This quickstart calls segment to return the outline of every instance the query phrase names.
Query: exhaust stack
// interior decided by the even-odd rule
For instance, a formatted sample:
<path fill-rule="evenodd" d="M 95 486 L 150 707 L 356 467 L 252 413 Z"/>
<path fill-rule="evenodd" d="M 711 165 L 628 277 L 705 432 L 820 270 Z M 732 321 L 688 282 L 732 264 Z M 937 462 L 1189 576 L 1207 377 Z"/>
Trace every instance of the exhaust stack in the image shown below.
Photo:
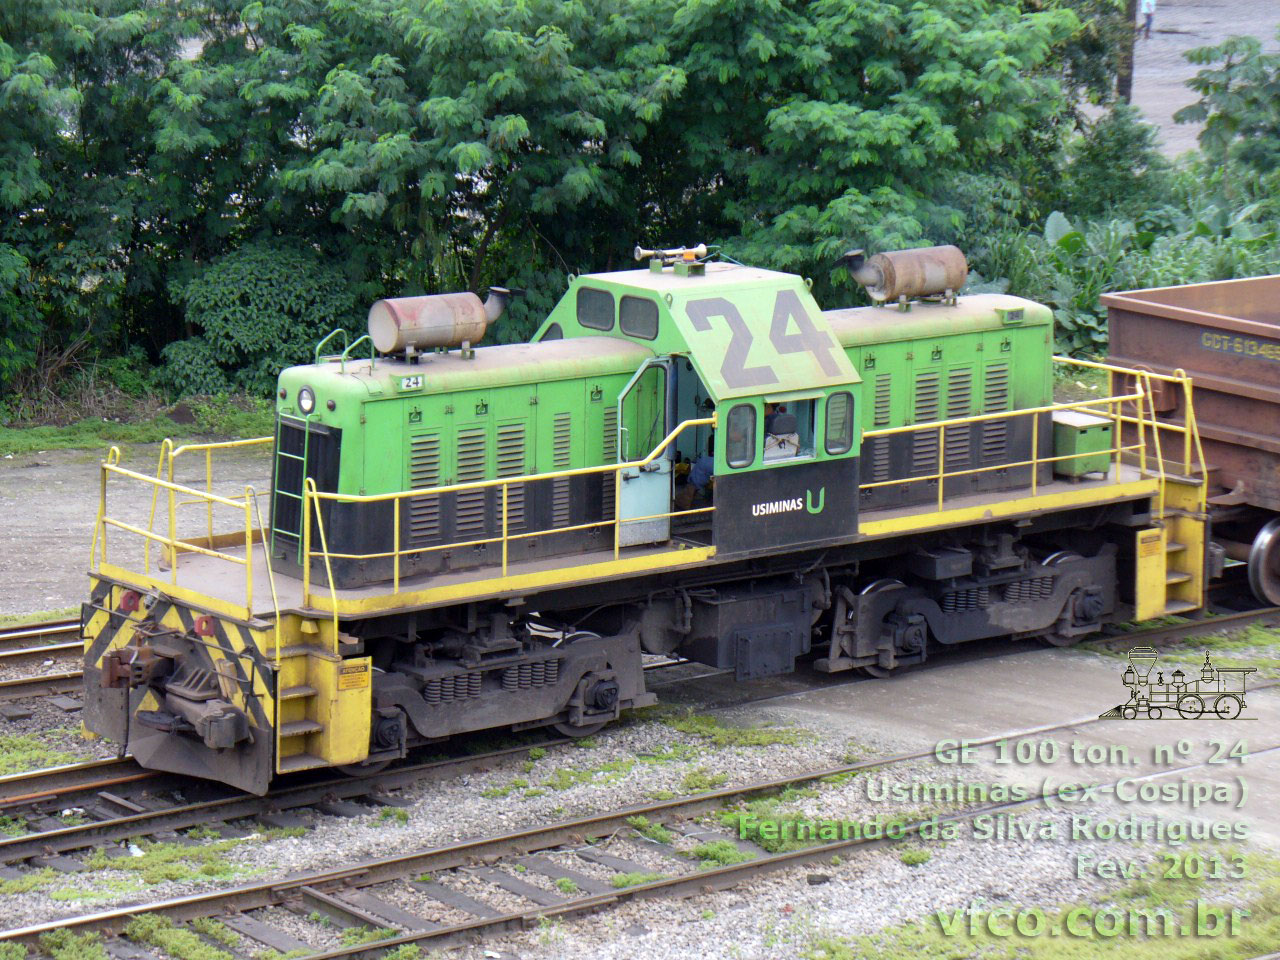
<path fill-rule="evenodd" d="M 936 296 L 952 299 L 967 280 L 968 271 L 966 258 L 960 249 L 951 245 L 881 253 L 868 258 L 863 250 L 850 250 L 837 261 L 837 265 L 844 265 L 852 278 L 864 287 L 871 298 L 878 302 Z"/>
<path fill-rule="evenodd" d="M 469 292 L 385 299 L 376 301 L 370 309 L 368 317 L 368 331 L 376 349 L 383 355 L 434 348 L 469 347 L 482 339 L 490 326 L 502 315 L 512 295 L 511 291 L 502 287 L 491 287 L 487 298 L 483 303 L 476 294 Z"/>

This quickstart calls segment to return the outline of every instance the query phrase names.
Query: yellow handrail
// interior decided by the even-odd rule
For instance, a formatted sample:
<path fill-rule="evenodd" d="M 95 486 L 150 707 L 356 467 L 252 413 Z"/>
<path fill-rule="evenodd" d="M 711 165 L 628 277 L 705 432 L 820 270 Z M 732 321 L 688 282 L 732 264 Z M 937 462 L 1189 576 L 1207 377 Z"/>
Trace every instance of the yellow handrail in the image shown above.
<path fill-rule="evenodd" d="M 336 593 L 336 588 L 333 577 L 323 520 L 323 513 L 316 507 L 316 524 L 320 537 L 329 589 L 332 603 L 333 642 L 333 652 L 337 651 L 339 642 L 338 609 Z M 307 477 L 304 483 L 304 498 L 315 498 L 317 491 L 315 482 L 313 478 Z M 304 558 L 309 576 L 310 557 L 309 551 Z M 311 605 L 308 597 L 307 606 Z"/>
<path fill-rule="evenodd" d="M 622 525 L 677 515 L 711 512 L 714 508 L 705 508 L 693 511 L 673 511 L 651 517 L 621 518 L 619 501 L 621 484 L 619 478 L 624 470 L 640 469 L 658 459 L 684 430 L 701 426 L 716 426 L 716 416 L 684 421 L 668 433 L 645 458 L 618 464 L 607 464 L 521 476 L 498 478 L 379 494 L 361 495 L 318 491 L 310 477 L 304 486 L 302 514 L 302 556 L 303 602 L 311 607 L 311 562 L 314 556 L 311 533 L 311 511 L 315 509 L 331 594 L 334 590 L 330 559 L 392 559 L 393 592 L 399 592 L 402 557 L 470 546 L 501 544 L 503 576 L 509 571 L 510 541 L 598 527 L 614 526 L 614 558 L 620 554 L 620 532 Z M 511 485 L 597 474 L 612 474 L 615 479 L 614 519 L 512 534 L 509 528 L 510 498 L 508 492 Z M 501 532 L 499 536 L 402 549 L 399 530 L 400 504 L 403 499 L 496 488 L 502 490 Z M 358 503 L 393 501 L 393 550 L 356 554 L 332 552 L 328 550 L 318 504 L 322 500 Z"/>

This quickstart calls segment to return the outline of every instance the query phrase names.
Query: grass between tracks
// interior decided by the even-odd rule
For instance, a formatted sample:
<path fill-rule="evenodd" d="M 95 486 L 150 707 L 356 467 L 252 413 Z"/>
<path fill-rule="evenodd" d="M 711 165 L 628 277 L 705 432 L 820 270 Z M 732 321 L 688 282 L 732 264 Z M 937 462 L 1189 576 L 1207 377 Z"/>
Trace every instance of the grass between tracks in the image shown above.
<path fill-rule="evenodd" d="M 51 747 L 47 742 L 30 735 L 0 734 L 0 776 L 21 773 L 42 768 L 76 762 L 78 758 L 71 754 Z"/>

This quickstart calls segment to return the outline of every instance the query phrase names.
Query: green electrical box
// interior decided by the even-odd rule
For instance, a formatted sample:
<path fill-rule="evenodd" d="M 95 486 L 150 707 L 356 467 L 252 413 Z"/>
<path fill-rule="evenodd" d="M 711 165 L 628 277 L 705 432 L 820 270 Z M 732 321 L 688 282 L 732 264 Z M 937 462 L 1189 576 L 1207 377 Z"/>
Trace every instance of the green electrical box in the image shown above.
<path fill-rule="evenodd" d="M 1058 411 L 1053 414 L 1053 441 L 1055 458 L 1070 457 L 1054 461 L 1054 474 L 1077 478 L 1089 473 L 1107 472 L 1111 465 L 1113 441 L 1113 420 L 1076 411 Z"/>

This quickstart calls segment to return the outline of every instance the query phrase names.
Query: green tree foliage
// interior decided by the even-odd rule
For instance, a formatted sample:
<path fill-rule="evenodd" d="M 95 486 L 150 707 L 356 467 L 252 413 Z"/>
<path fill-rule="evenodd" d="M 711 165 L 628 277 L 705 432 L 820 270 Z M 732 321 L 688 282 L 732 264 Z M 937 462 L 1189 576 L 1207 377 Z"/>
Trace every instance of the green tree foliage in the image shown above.
<path fill-rule="evenodd" d="M 176 50 L 177 38 L 166 6 L 135 0 L 27 0 L 0 5 L 0 236 L 0 382 L 0 387 L 34 365 L 38 353 L 43 352 L 42 378 L 53 379 L 96 334 L 107 335 L 126 309 L 125 299 L 142 295 L 138 235 L 145 184 L 133 177 L 148 153 L 147 102 L 153 81 Z"/>
<path fill-rule="evenodd" d="M 114 353 L 139 344 L 166 361 L 168 384 L 185 391 L 266 385 L 273 366 L 299 358 L 319 327 L 383 296 L 507 284 L 527 289 L 497 330 L 498 340 L 524 338 L 563 290 L 567 273 L 623 267 L 634 244 L 713 243 L 739 258 L 813 275 L 823 296 L 847 281 L 829 262 L 849 245 L 883 248 L 1009 228 L 1047 215 L 1060 142 L 1073 114 L 1063 90 L 1103 89 L 1092 16 L 1115 6 L 1114 0 L 635 0 L 250 0 L 29 0 L 0 10 L 0 318 L 0 385 L 45 355 L 40 370 L 56 370 L 59 356 L 92 346 Z"/>
<path fill-rule="evenodd" d="M 1268 174 L 1280 167 L 1280 54 L 1263 53 L 1258 39 L 1251 36 L 1232 36 L 1219 45 L 1197 48 L 1186 53 L 1188 60 L 1203 67 L 1188 84 L 1201 97 L 1197 102 L 1178 111 L 1174 117 L 1177 122 L 1204 122 L 1199 142 L 1209 158 L 1220 161 L 1236 161 L 1253 174 Z"/>
<path fill-rule="evenodd" d="M 216 393 L 233 386 L 264 395 L 272 390 L 280 365 L 312 361 L 314 343 L 335 328 L 354 329 L 360 315 L 346 276 L 307 248 L 251 242 L 212 261 L 209 267 L 176 286 L 177 299 L 184 305 L 188 320 L 201 331 L 198 336 L 175 342 L 165 348 L 166 376 L 181 393 Z"/>

